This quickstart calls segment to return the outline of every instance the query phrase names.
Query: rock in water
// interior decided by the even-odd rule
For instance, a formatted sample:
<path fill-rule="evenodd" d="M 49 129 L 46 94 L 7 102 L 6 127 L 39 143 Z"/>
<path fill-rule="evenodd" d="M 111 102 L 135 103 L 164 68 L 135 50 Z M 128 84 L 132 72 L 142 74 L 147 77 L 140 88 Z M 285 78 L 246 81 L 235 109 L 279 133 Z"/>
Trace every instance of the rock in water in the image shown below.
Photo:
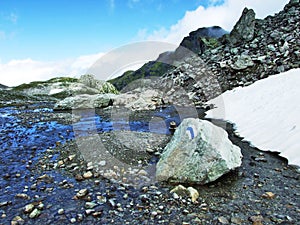
<path fill-rule="evenodd" d="M 239 147 L 233 145 L 228 138 L 228 134 L 221 128 L 218 127 L 207 121 L 191 118 L 183 120 L 181 124 L 176 130 L 172 139 L 164 150 L 158 163 L 156 169 L 156 179 L 159 181 L 164 181 L 180 183 L 197 183 L 202 184 L 212 182 L 231 170 L 240 166 L 241 164 L 242 155 Z"/>
<path fill-rule="evenodd" d="M 255 12 L 251 9 L 245 8 L 243 11 L 242 15 L 237 23 L 234 27 L 230 34 L 230 41 L 234 44 L 246 41 L 250 41 L 253 40 L 254 36 L 255 26 Z"/>
<path fill-rule="evenodd" d="M 116 95 L 112 94 L 101 94 L 93 95 L 81 94 L 83 95 L 71 96 L 73 97 L 68 97 L 56 103 L 54 107 L 55 110 L 61 110 L 80 109 L 102 108 L 112 105 L 114 99 Z"/>

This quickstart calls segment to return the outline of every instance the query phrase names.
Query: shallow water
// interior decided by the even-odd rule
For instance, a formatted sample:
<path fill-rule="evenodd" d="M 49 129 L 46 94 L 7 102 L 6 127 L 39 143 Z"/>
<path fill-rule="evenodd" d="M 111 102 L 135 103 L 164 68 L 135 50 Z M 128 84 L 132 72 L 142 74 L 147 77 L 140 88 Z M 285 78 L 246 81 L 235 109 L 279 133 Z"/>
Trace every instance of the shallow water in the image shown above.
<path fill-rule="evenodd" d="M 24 108 L 18 108 L 12 107 L 0 108 L 0 168 L 1 172 L 0 183 L 1 192 L 0 199 L 0 203 L 8 201 L 12 203 L 8 208 L 0 207 L 0 213 L 7 215 L 2 221 L 9 223 L 13 217 L 20 213 L 23 207 L 30 202 L 42 200 L 50 209 L 49 216 L 52 215 L 52 221 L 54 221 L 55 212 L 60 208 L 68 210 L 70 214 L 77 208 L 82 207 L 82 203 L 72 200 L 75 193 L 67 189 L 60 188 L 58 183 L 64 181 L 72 184 L 75 188 L 80 189 L 86 186 L 85 182 L 80 183 L 76 182 L 74 178 L 53 169 L 42 173 L 39 167 L 39 160 L 45 156 L 44 151 L 50 151 L 55 148 L 57 144 L 63 144 L 67 141 L 76 138 L 76 135 L 88 135 L 91 133 L 108 132 L 114 130 L 127 130 L 145 132 L 151 132 L 170 135 L 169 123 L 174 120 L 178 125 L 183 117 L 172 107 L 163 108 L 150 113 L 133 113 L 127 117 L 126 114 L 107 111 L 83 110 L 74 112 L 72 114 L 81 115 L 81 120 L 71 125 L 66 125 L 50 119 L 44 118 L 43 115 L 55 113 L 49 108 L 40 108 L 38 105 Z M 44 180 L 39 181 L 36 190 L 31 190 L 31 186 L 36 183 L 38 177 L 45 174 L 56 179 L 48 181 Z M 26 194 L 31 198 L 26 200 L 15 197 L 19 193 Z M 102 184 L 96 188 L 103 191 L 107 189 L 106 184 Z M 56 154 L 50 155 L 52 162 L 60 156 Z"/>

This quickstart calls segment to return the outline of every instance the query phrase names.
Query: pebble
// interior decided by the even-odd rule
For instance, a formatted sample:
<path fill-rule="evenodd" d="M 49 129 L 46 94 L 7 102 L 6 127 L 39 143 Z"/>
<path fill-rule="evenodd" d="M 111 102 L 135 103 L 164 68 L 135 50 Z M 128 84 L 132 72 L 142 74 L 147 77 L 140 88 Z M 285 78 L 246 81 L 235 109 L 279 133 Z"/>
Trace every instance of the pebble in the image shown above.
<path fill-rule="evenodd" d="M 264 198 L 271 199 L 275 198 L 275 194 L 271 192 L 266 192 L 261 196 Z"/>
<path fill-rule="evenodd" d="M 39 205 L 38 203 L 37 209 L 42 210 L 44 209 L 44 205 L 45 204 L 41 203 Z"/>
<path fill-rule="evenodd" d="M 195 189 L 192 187 L 188 187 L 187 189 L 189 192 L 189 194 L 191 198 L 193 203 L 197 202 L 197 200 L 199 197 L 199 192 Z"/>
<path fill-rule="evenodd" d="M 157 207 L 160 209 L 161 210 L 165 209 L 164 208 L 164 206 L 161 205 Z"/>
<path fill-rule="evenodd" d="M 16 198 L 20 198 L 29 200 L 30 198 L 27 194 L 21 193 L 15 195 Z"/>
<path fill-rule="evenodd" d="M 102 212 L 98 211 L 97 212 L 93 212 L 92 215 L 93 217 L 97 217 L 96 218 L 101 216 L 102 214 Z"/>
<path fill-rule="evenodd" d="M 85 197 L 88 193 L 88 189 L 82 189 L 78 191 L 76 195 L 76 197 L 81 198 Z"/>
<path fill-rule="evenodd" d="M 10 201 L 4 201 L 6 202 L 1 202 L 0 205 L 0 207 L 5 206 L 12 204 L 12 202 Z"/>
<path fill-rule="evenodd" d="M 68 160 L 71 161 L 76 157 L 76 154 L 71 154 L 73 155 L 68 156 Z"/>
<path fill-rule="evenodd" d="M 12 219 L 11 224 L 11 225 L 15 225 L 24 224 L 25 220 L 24 222 L 24 219 L 19 216 L 16 216 Z"/>
<path fill-rule="evenodd" d="M 98 165 L 102 167 L 106 165 L 106 161 L 103 160 L 99 162 Z"/>
<path fill-rule="evenodd" d="M 62 208 L 58 210 L 58 214 L 60 215 L 64 214 L 64 208 L 63 210 Z"/>
<path fill-rule="evenodd" d="M 24 209 L 24 213 L 31 213 L 33 211 L 34 207 L 34 205 L 33 204 L 29 204 L 25 206 Z"/>
<path fill-rule="evenodd" d="M 38 217 L 41 213 L 39 209 L 35 208 L 29 215 L 29 218 L 33 219 L 34 218 Z"/>
<path fill-rule="evenodd" d="M 151 216 L 156 217 L 158 214 L 158 212 L 154 211 L 152 213 L 151 211 Z"/>
<path fill-rule="evenodd" d="M 30 186 L 31 191 L 32 190 L 36 190 L 37 188 L 37 184 L 34 184 Z"/>
<path fill-rule="evenodd" d="M 252 223 L 252 225 L 263 225 L 262 220 L 263 222 L 263 217 L 260 215 L 256 216 L 253 216 L 249 217 L 249 221 L 253 222 Z"/>
<path fill-rule="evenodd" d="M 76 181 L 83 181 L 84 179 L 82 175 L 80 174 L 76 174 L 75 177 Z"/>
<path fill-rule="evenodd" d="M 91 202 L 86 202 L 85 204 L 85 208 L 88 209 L 92 209 L 98 205 L 97 203 Z"/>
<path fill-rule="evenodd" d="M 218 218 L 218 221 L 222 224 L 229 224 L 229 222 L 227 218 L 223 216 L 222 216 Z"/>
<path fill-rule="evenodd" d="M 77 219 L 76 221 L 76 218 L 71 218 L 70 221 L 72 223 L 76 223 Z"/>
<path fill-rule="evenodd" d="M 86 210 L 85 211 L 86 215 L 89 215 L 95 212 L 96 211 L 92 209 L 88 209 Z"/>
<path fill-rule="evenodd" d="M 138 173 L 138 175 L 143 176 L 148 176 L 148 173 L 144 170 L 140 170 Z"/>
<path fill-rule="evenodd" d="M 113 199 L 109 199 L 109 204 L 113 207 L 117 206 L 116 205 L 115 201 Z"/>
<path fill-rule="evenodd" d="M 233 217 L 231 219 L 232 224 L 233 223 L 239 225 L 243 223 L 243 222 L 241 218 Z"/>
<path fill-rule="evenodd" d="M 93 177 L 93 173 L 90 171 L 87 172 L 83 174 L 83 178 L 88 179 L 92 178 Z"/>
<path fill-rule="evenodd" d="M 185 188 L 183 185 L 179 185 L 177 186 L 170 191 L 170 193 L 173 193 L 173 197 L 176 198 L 178 196 L 184 197 L 188 196 L 191 197 L 193 203 L 195 203 L 199 197 L 199 192 L 195 189 L 192 187 Z M 177 196 L 174 196 L 174 194 L 177 194 Z"/>
<path fill-rule="evenodd" d="M 77 214 L 77 220 L 79 221 L 83 221 L 83 214 Z"/>

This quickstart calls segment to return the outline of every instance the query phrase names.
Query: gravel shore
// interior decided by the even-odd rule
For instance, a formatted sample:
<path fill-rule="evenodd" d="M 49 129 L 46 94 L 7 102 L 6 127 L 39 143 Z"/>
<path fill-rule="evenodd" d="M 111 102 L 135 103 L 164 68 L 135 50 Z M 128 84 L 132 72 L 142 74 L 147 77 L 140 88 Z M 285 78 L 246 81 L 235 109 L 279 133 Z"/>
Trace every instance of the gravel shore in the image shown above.
<path fill-rule="evenodd" d="M 264 152 L 252 147 L 234 134 L 233 126 L 229 124 L 225 125 L 231 141 L 242 149 L 243 161 L 241 168 L 231 172 L 215 182 L 207 185 L 193 185 L 200 195 L 196 202 L 192 202 L 191 198 L 179 196 L 170 192 L 176 185 L 157 183 L 149 178 L 161 151 L 166 144 L 168 138 L 160 139 L 154 134 L 144 144 L 149 145 L 144 154 L 131 155 L 132 159 L 125 164 L 132 166 L 132 173 L 130 178 L 141 181 L 137 186 L 128 185 L 130 179 L 126 176 L 121 177 L 122 172 L 118 165 L 113 169 L 118 172 L 105 174 L 95 164 L 85 160 L 72 133 L 71 126 L 62 124 L 65 118 L 69 118 L 64 124 L 72 124 L 72 114 L 60 114 L 19 108 L 10 112 L 13 121 L 3 121 L 1 130 L 2 150 L 1 164 L 2 174 L 0 181 L 2 193 L 0 199 L 0 224 L 151 224 L 299 224 L 300 218 L 300 177 L 299 168 L 288 165 L 286 160 L 274 153 Z M 120 161 L 125 160 L 121 157 L 127 145 L 112 136 L 120 133 L 113 131 L 99 134 L 101 138 Z M 36 133 L 21 133 L 32 128 L 39 129 L 39 137 L 29 138 Z M 53 135 L 36 146 L 36 140 L 43 138 L 44 133 L 50 135 L 51 131 Z M 152 141 L 160 140 L 154 149 L 150 149 Z M 55 121 L 60 121 L 52 127 L 48 125 Z M 30 141 L 23 142 L 21 134 Z M 12 141 L 13 134 L 20 136 Z M 105 166 L 107 162 L 103 160 L 100 165 Z M 221 121 L 212 121 L 218 125 Z M 11 160 L 4 157 L 6 153 Z M 182 184 L 188 188 L 190 184 Z M 6 152 L 13 151 L 14 155 Z"/>

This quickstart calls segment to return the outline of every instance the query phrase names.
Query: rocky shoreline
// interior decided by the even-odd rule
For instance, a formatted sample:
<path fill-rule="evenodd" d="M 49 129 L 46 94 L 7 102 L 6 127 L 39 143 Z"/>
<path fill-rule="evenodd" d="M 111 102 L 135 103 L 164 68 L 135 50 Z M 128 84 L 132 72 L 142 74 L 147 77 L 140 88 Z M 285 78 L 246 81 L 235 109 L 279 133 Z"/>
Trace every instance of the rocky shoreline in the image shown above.
<path fill-rule="evenodd" d="M 65 141 L 57 141 L 39 146 L 38 149 L 46 148 L 35 156 L 20 162 L 24 167 L 23 171 L 9 170 L 1 178 L 1 187 L 4 191 L 0 201 L 1 219 L 0 224 L 68 224 L 73 223 L 86 224 L 90 223 L 107 224 L 296 224 L 300 219 L 299 215 L 300 209 L 299 199 L 300 187 L 299 183 L 300 175 L 299 170 L 288 165 L 286 160 L 273 153 L 262 152 L 252 147 L 234 134 L 233 125 L 227 124 L 226 129 L 232 142 L 241 148 L 243 155 L 242 166 L 212 183 L 205 185 L 192 185 L 199 193 L 199 197 L 195 203 L 190 197 L 180 196 L 170 192 L 176 185 L 152 182 L 136 187 L 113 181 L 97 171 L 90 162 L 85 161 L 72 134 L 66 135 L 69 129 L 63 128 L 60 134 Z M 18 112 L 13 115 L 17 118 L 7 129 L 18 133 L 15 128 L 18 124 L 30 128 L 33 124 L 28 122 L 27 115 L 35 119 L 34 123 L 58 121 L 57 118 L 66 118 L 59 113 L 49 112 L 46 120 L 44 112 L 24 112 L 22 108 L 18 108 Z M 110 131 L 100 134 L 116 152 L 124 152 L 124 146 L 120 146 L 118 139 L 112 138 Z M 160 153 L 148 152 L 148 157 L 142 159 L 137 157 L 136 167 L 143 167 L 147 163 L 155 163 Z M 24 149 L 29 148 L 36 152 L 39 151 L 28 142 L 28 146 L 23 144 Z M 17 187 L 21 185 L 19 191 L 12 193 L 13 186 Z M 147 171 L 141 172 L 137 176 L 142 177 L 146 175 Z M 159 148 L 163 148 L 166 142 L 160 142 Z M 212 121 L 218 125 L 224 123 L 217 121 Z M 157 140 L 155 136 L 146 140 Z M 69 124 L 73 122 L 69 120 L 63 123 Z M 2 136 L 4 141 L 9 137 Z M 41 132 L 44 127 L 40 125 Z"/>
<path fill-rule="evenodd" d="M 183 225 L 194 224 L 297 224 L 300 220 L 300 168 L 288 165 L 287 160 L 274 153 L 259 150 L 235 135 L 233 125 L 222 121 L 205 119 L 205 110 L 211 107 L 206 105 L 207 101 L 234 87 L 249 85 L 256 81 L 281 72 L 300 67 L 299 17 L 300 13 L 299 0 L 291 0 L 281 12 L 258 21 L 253 10 L 245 9 L 242 16 L 232 31 L 220 38 L 198 37 L 197 32 L 185 39 L 185 43 L 193 45 L 195 40 L 202 44 L 195 54 L 181 58 L 172 69 L 158 67 L 158 71 L 169 71 L 160 77 L 128 84 L 121 94 L 111 83 L 98 81 L 91 75 L 83 75 L 80 79 L 68 78 L 55 78 L 45 82 L 34 82 L 16 87 L 1 89 L 0 108 L 0 168 L 2 172 L 0 179 L 0 187 L 2 191 L 0 198 L 0 224 L 179 224 Z M 158 182 L 156 178 L 156 166 L 172 136 L 166 125 L 174 121 L 178 125 L 186 118 L 199 118 L 211 122 L 227 131 L 230 141 L 240 148 L 243 156 L 240 167 L 233 166 L 234 170 L 207 184 L 177 182 Z M 183 164 L 180 157 L 177 164 Z M 191 132 L 191 140 L 195 135 Z M 177 110 L 177 116 L 172 111 Z"/>

